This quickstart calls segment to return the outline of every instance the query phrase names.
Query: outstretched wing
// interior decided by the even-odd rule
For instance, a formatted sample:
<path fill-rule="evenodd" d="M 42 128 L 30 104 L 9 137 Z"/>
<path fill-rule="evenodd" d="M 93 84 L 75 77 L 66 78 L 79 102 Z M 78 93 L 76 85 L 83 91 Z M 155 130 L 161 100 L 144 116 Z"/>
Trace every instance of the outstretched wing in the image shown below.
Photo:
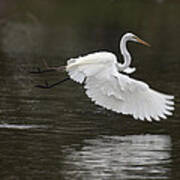
<path fill-rule="evenodd" d="M 74 80 L 81 83 L 85 80 L 85 87 L 87 96 L 98 105 L 99 105 L 105 108 L 119 113 L 132 115 L 136 119 L 152 121 L 152 119 L 159 121 L 161 118 L 165 119 L 168 115 L 172 115 L 172 111 L 174 110 L 173 104 L 174 106 L 173 97 L 156 91 L 152 89 L 145 83 L 134 79 L 129 77 L 128 75 L 124 75 L 118 72 L 115 65 L 115 62 L 111 61 L 106 62 L 102 63 L 88 63 L 88 61 L 85 63 L 77 63 L 76 65 L 72 65 L 68 70 L 70 77 Z"/>
<path fill-rule="evenodd" d="M 165 119 L 168 115 L 172 115 L 172 110 L 174 110 L 174 103 L 172 100 L 173 96 L 166 95 L 158 92 L 152 89 L 146 84 L 142 82 L 128 77 L 128 76 L 121 74 L 112 74 L 107 77 L 102 78 L 97 77 L 87 77 L 85 82 L 86 94 L 97 104 L 115 112 L 119 113 L 132 115 L 136 119 L 152 121 L 152 119 L 159 121 L 161 118 Z"/>

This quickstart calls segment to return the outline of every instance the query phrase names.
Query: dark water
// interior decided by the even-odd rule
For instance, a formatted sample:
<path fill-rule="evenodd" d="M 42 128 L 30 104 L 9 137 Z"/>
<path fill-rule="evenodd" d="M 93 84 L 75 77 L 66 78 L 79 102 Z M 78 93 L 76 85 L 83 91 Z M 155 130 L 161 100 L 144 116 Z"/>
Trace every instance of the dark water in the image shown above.
<path fill-rule="evenodd" d="M 180 65 L 180 2 L 167 0 L 135 0 L 63 1 L 52 0 L 12 1 L 0 0 L 0 7 L 0 129 L 0 179 L 6 180 L 57 179 L 78 179 L 88 180 L 111 179 L 115 180 L 168 179 L 179 180 L 180 176 L 180 85 L 179 71 Z M 118 54 L 118 46 L 119 36 L 128 31 L 134 32 L 152 45 L 151 49 L 132 43 L 128 45 L 133 57 L 133 66 L 136 66 L 137 70 L 133 77 L 146 81 L 156 89 L 176 96 L 176 109 L 173 116 L 158 123 L 152 123 L 137 121 L 130 117 L 117 114 L 96 106 L 85 96 L 83 88 L 72 81 L 66 82 L 61 86 L 48 90 L 36 89 L 34 85 L 44 83 L 45 79 L 51 84 L 68 76 L 64 73 L 51 73 L 39 75 L 35 75 L 28 73 L 38 67 L 44 68 L 43 59 L 51 66 L 64 65 L 68 58 L 77 56 L 99 50 L 108 50 Z"/>

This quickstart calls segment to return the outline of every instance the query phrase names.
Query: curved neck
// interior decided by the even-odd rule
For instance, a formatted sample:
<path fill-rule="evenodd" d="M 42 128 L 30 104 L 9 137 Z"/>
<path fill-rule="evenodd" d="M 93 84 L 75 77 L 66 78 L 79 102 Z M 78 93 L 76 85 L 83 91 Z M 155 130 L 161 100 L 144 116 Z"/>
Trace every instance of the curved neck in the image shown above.
<path fill-rule="evenodd" d="M 122 63 L 118 63 L 118 67 L 119 71 L 123 71 L 124 70 L 128 67 L 130 66 L 131 61 L 131 57 L 127 49 L 127 45 L 126 47 L 128 39 L 126 37 L 122 37 L 121 41 L 120 42 L 120 50 L 124 60 L 124 63 L 120 64 Z"/>

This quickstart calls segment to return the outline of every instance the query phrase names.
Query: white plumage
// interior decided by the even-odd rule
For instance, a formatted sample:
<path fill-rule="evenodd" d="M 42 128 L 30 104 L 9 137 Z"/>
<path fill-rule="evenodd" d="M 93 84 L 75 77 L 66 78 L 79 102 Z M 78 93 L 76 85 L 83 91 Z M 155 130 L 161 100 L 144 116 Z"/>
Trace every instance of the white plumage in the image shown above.
<path fill-rule="evenodd" d="M 132 33 L 126 33 L 122 38 L 120 46 L 122 54 L 124 58 L 124 63 L 122 64 L 118 63 L 115 55 L 109 52 L 97 52 L 81 57 L 69 59 L 67 63 L 66 70 L 69 74 L 70 78 L 79 83 L 84 83 L 84 87 L 86 91 L 87 96 L 96 104 L 101 106 L 105 108 L 122 114 L 131 115 L 136 119 L 152 121 L 152 119 L 158 121 L 162 118 L 165 119 L 168 115 L 172 115 L 174 108 L 173 96 L 167 95 L 156 91 L 152 89 L 145 83 L 141 81 L 136 80 L 128 76 L 121 73 L 122 72 L 129 74 L 135 71 L 135 68 L 130 68 L 129 66 L 131 62 L 131 57 L 129 53 L 126 48 L 126 42 L 130 40 L 138 42 L 143 44 L 148 45 L 148 44 L 140 39 Z"/>

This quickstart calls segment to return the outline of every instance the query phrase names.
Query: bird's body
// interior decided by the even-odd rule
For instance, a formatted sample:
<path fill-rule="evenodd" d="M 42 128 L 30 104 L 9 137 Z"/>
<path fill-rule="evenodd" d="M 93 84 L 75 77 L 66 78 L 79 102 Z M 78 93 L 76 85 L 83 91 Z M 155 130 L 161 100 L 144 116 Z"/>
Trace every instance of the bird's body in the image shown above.
<path fill-rule="evenodd" d="M 136 80 L 123 73 L 129 74 L 135 71 L 135 68 L 130 68 L 131 57 L 126 47 L 127 41 L 135 41 L 143 44 L 148 45 L 148 44 L 140 39 L 132 33 L 128 33 L 123 36 L 121 40 L 120 45 L 121 52 L 124 58 L 124 64 L 118 63 L 116 56 L 110 52 L 97 52 L 80 57 L 68 60 L 67 64 L 66 69 L 71 79 L 79 83 L 84 83 L 84 88 L 85 86 L 87 96 L 96 104 L 101 106 L 105 108 L 122 114 L 131 115 L 136 119 L 152 121 L 152 119 L 159 121 L 161 118 L 165 119 L 168 115 L 172 115 L 174 108 L 173 96 L 167 95 L 156 91 L 152 89 L 145 83 L 141 81 Z"/>
<path fill-rule="evenodd" d="M 95 76 L 104 70 L 107 70 L 107 66 L 115 66 L 117 63 L 116 57 L 113 53 L 107 52 L 97 52 L 81 57 L 75 58 L 75 59 L 73 58 L 68 61 L 68 65 L 66 67 L 66 71 L 68 71 L 71 78 L 76 81 L 80 83 L 82 83 L 87 76 Z M 103 56 L 103 60 L 102 58 Z"/>

